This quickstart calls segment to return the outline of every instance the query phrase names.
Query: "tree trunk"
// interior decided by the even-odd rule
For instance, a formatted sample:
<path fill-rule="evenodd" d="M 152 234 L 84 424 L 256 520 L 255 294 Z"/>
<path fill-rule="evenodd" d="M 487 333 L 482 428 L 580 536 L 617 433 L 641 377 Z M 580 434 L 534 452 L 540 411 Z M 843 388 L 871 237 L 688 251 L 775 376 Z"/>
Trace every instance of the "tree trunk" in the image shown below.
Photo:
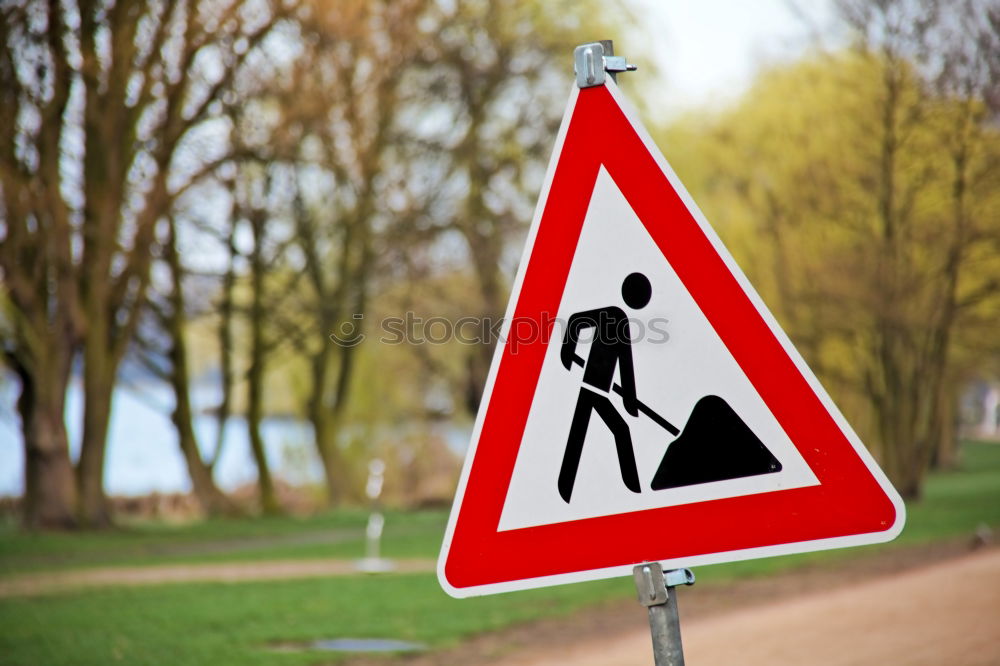
<path fill-rule="evenodd" d="M 180 448 L 186 463 L 195 496 L 204 511 L 211 515 L 232 515 L 238 513 L 237 508 L 214 483 L 211 469 L 202 459 L 192 425 L 190 405 L 186 382 L 182 389 L 177 380 L 173 380 L 176 403 L 172 417 L 178 436 Z"/>
<path fill-rule="evenodd" d="M 77 525 L 74 507 L 76 489 L 64 420 L 64 404 L 68 372 L 30 374 L 17 367 L 21 383 L 21 393 L 17 405 L 22 420 L 25 454 L 23 525 L 28 529 L 49 528 L 71 528 Z"/>
<path fill-rule="evenodd" d="M 337 445 L 338 420 L 330 413 L 323 414 L 313 414 L 310 419 L 314 429 L 317 449 L 323 468 L 326 487 L 326 499 L 328 506 L 334 507 L 344 500 L 346 482 L 343 466 L 343 460 Z"/>
<path fill-rule="evenodd" d="M 918 498 L 926 466 L 919 451 L 926 436 L 922 411 L 927 393 L 912 339 L 907 310 L 906 285 L 908 264 L 901 229 L 908 221 L 898 208 L 902 193 L 898 172 L 901 147 L 904 140 L 902 91 L 904 68 L 893 54 L 886 54 L 883 71 L 879 161 L 877 175 L 877 261 L 873 285 L 876 294 L 875 329 L 873 354 L 877 367 L 877 379 L 871 395 L 881 438 L 884 470 L 900 494 L 907 499 Z"/>
<path fill-rule="evenodd" d="M 265 268 L 262 248 L 264 240 L 263 226 L 264 222 L 263 215 L 260 211 L 255 211 L 250 215 L 254 234 L 254 247 L 251 257 L 252 298 L 250 315 L 251 343 L 251 356 L 248 374 L 248 391 L 247 424 L 251 448 L 258 470 L 258 481 L 261 509 L 266 514 L 280 513 L 280 507 L 277 501 L 260 428 L 263 415 L 263 393 L 264 367 L 266 354 L 264 335 L 264 274 Z"/>
<path fill-rule="evenodd" d="M 467 235 L 483 305 L 482 316 L 484 321 L 492 323 L 504 315 L 504 290 L 502 286 L 503 279 L 499 265 L 500 247 L 503 241 L 493 233 L 485 235 L 474 231 Z M 466 362 L 467 372 L 465 396 L 466 407 L 470 415 L 475 416 L 478 412 L 496 346 L 500 342 L 490 338 L 472 346 L 468 353 Z M 475 207 L 479 215 L 486 215 L 484 207 L 480 205 Z"/>
<path fill-rule="evenodd" d="M 957 433 L 958 427 L 955 410 L 955 393 L 950 385 L 938 398 L 939 402 L 934 423 L 936 429 L 933 433 L 936 444 L 931 465 L 932 469 L 941 470 L 951 470 L 957 468 L 960 457 L 960 448 Z"/>
<path fill-rule="evenodd" d="M 966 264 L 965 254 L 969 240 L 969 162 L 973 128 L 976 124 L 973 98 L 969 97 L 965 101 L 952 138 L 951 164 L 953 171 L 951 194 L 953 231 L 943 277 L 941 281 L 942 299 L 933 349 L 937 386 L 930 427 L 934 438 L 930 464 L 934 469 L 951 469 L 958 464 L 957 425 L 955 415 L 955 402 L 958 391 L 951 369 L 949 354 L 951 347 L 951 336 L 958 318 L 958 288 L 961 275 Z"/>
<path fill-rule="evenodd" d="M 308 406 L 308 417 L 313 427 L 316 449 L 322 463 L 327 492 L 327 504 L 334 507 L 343 499 L 344 483 L 341 457 L 337 448 L 337 434 L 339 421 L 335 417 L 335 406 L 327 404 L 327 387 L 329 383 L 330 366 L 332 353 L 328 342 L 311 358 L 312 391 Z"/>
<path fill-rule="evenodd" d="M 465 392 L 464 390 L 465 406 L 468 414 L 474 417 L 478 413 L 495 348 L 498 343 L 497 339 L 480 342 L 472 346 L 467 353 L 466 363 Z"/>
<path fill-rule="evenodd" d="M 106 447 L 115 382 L 114 364 L 109 360 L 103 336 L 92 337 L 89 330 L 84 350 L 84 418 L 80 457 L 77 464 L 78 510 L 81 526 L 97 528 L 110 526 L 111 518 L 103 484 Z M 91 326 L 100 329 L 96 322 L 91 322 Z"/>
<path fill-rule="evenodd" d="M 220 357 L 220 379 L 221 399 L 216 412 L 217 420 L 216 442 L 210 466 L 213 468 L 220 458 L 226 441 L 226 429 L 232 408 L 233 366 L 233 346 L 234 290 L 236 279 L 235 257 L 236 253 L 235 242 L 236 222 L 231 221 L 228 243 L 229 257 L 227 270 L 224 276 L 222 298 L 219 308 L 220 323 L 217 331 Z"/>
<path fill-rule="evenodd" d="M 273 481 L 270 472 L 260 428 L 262 417 L 262 392 L 263 372 L 261 355 L 254 354 L 259 357 L 254 359 L 248 374 L 248 397 L 247 420 L 248 432 L 252 453 L 258 469 L 258 482 L 261 510 L 266 514 L 273 514 L 281 512 L 276 498 Z"/>
<path fill-rule="evenodd" d="M 190 380 L 187 367 L 188 359 L 185 322 L 186 304 L 183 281 L 183 273 L 176 245 L 176 229 L 171 218 L 165 255 L 171 272 L 173 284 L 170 294 L 170 309 L 165 322 L 171 341 L 170 354 L 170 380 L 175 398 L 175 407 L 172 413 L 172 418 L 178 437 L 179 445 L 187 467 L 194 494 L 203 510 L 210 515 L 229 514 L 237 513 L 236 507 L 214 483 L 212 468 L 203 461 L 193 426 L 193 414 L 190 401 Z"/>

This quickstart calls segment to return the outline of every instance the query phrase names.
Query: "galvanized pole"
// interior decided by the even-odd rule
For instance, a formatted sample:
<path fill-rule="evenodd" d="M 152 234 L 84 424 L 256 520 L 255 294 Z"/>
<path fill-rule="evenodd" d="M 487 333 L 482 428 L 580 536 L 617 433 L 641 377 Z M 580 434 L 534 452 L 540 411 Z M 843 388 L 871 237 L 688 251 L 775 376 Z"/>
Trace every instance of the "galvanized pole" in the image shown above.
<path fill-rule="evenodd" d="M 683 666 L 684 662 L 677 602 L 676 585 L 692 585 L 695 579 L 694 574 L 688 569 L 676 569 L 664 573 L 658 561 L 636 565 L 633 571 L 639 602 L 647 608 L 651 633 L 655 666 Z"/>

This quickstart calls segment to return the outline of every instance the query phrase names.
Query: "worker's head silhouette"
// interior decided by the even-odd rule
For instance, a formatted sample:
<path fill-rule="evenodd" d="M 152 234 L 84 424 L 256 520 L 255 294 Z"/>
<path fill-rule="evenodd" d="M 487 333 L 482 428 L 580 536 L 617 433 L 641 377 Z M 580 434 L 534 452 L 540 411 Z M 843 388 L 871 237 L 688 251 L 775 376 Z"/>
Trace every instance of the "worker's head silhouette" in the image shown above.
<path fill-rule="evenodd" d="M 640 309 L 647 305 L 651 296 L 651 285 L 646 276 L 641 273 L 635 272 L 627 276 L 624 281 L 622 287 L 622 295 L 625 302 L 628 306 L 634 309 Z"/>

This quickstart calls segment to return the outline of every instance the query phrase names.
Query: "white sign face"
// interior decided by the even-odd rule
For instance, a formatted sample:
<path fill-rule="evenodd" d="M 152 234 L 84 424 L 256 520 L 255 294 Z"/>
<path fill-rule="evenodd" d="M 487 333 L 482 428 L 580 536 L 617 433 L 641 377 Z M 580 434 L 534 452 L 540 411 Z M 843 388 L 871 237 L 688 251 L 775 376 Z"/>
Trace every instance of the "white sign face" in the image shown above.
<path fill-rule="evenodd" d="M 548 346 L 498 528 L 507 530 L 818 484 L 816 478 L 664 257 L 606 170 L 600 169 Z M 714 394 L 725 401 L 781 464 L 778 471 L 654 490 L 650 484 L 674 435 L 644 414 L 628 415 L 620 394 L 605 394 L 628 427 L 642 492 L 632 492 L 623 482 L 613 433 L 596 412 L 591 413 L 570 501 L 561 498 L 557 483 L 580 390 L 591 390 L 583 380 L 585 370 L 575 363 L 568 371 L 560 359 L 567 323 L 573 314 L 617 305 L 628 315 L 636 397 L 682 431 L 699 399 Z M 622 300 L 622 280 L 636 271 L 646 276 L 651 286 L 651 299 L 642 309 L 632 310 Z M 575 354 L 587 360 L 594 328 L 583 331 Z M 620 371 L 616 368 L 614 381 L 621 385 Z"/>

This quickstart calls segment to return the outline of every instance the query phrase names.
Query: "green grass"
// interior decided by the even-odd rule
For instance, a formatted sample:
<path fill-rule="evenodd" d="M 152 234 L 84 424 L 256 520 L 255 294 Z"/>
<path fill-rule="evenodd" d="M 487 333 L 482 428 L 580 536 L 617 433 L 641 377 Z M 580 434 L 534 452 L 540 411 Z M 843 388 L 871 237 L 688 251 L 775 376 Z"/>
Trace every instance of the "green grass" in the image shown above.
<path fill-rule="evenodd" d="M 1000 527 L 1000 443 L 970 442 L 963 447 L 963 460 L 960 470 L 933 475 L 928 480 L 922 501 L 908 506 L 907 524 L 896 543 L 903 544 L 925 542 L 971 534 L 981 523 L 996 528 Z"/>
<path fill-rule="evenodd" d="M 340 637 L 380 637 L 420 641 L 437 648 L 452 645 L 470 635 L 545 616 L 568 612 L 607 599 L 629 599 L 633 593 L 630 579 L 602 581 L 458 601 L 446 597 L 432 575 L 381 576 L 231 584 L 184 584 L 92 590 L 34 598 L 0 599 L 0 664 L 209 664 L 300 664 L 333 663 L 339 659 L 334 653 L 276 651 L 269 647 L 281 642 Z M 117 563 L 252 559 L 279 557 L 361 556 L 364 513 L 346 512 L 305 519 L 269 519 L 209 522 L 181 527 L 143 525 L 104 534 L 64 535 L 24 535 L 8 525 L 0 530 L 0 572 Z M 772 558 L 697 568 L 700 584 L 720 584 L 737 577 L 752 576 L 850 557 L 879 548 L 894 548 L 969 535 L 982 523 L 1000 528 L 1000 445 L 970 443 L 965 447 L 963 469 L 929 478 L 924 500 L 908 507 L 907 527 L 897 541 L 880 546 Z M 388 513 L 385 551 L 391 556 L 436 556 L 446 516 L 443 512 Z"/>
<path fill-rule="evenodd" d="M 358 509 L 304 518 L 274 517 L 234 520 L 214 520 L 178 526 L 155 523 L 137 523 L 104 532 L 74 533 L 23 533 L 11 522 L 0 524 L 0 577 L 19 572 L 105 566 L 301 558 L 356 558 L 364 555 L 364 530 L 368 514 Z M 399 512 L 386 512 L 386 523 L 382 545 L 386 557 L 430 557 L 436 555 L 447 518 L 447 511 Z"/>
<path fill-rule="evenodd" d="M 32 665 L 45 664 L 308 664 L 337 661 L 335 653 L 275 651 L 272 647 L 278 643 L 340 637 L 382 637 L 415 641 L 438 647 L 449 646 L 470 635 L 553 614 L 566 613 L 605 598 L 631 594 L 629 581 L 616 580 L 459 601 L 445 596 L 431 575 L 409 575 L 239 584 L 186 584 L 140 588 L 112 588 L 56 597 L 0 602 L 0 663 Z"/>

